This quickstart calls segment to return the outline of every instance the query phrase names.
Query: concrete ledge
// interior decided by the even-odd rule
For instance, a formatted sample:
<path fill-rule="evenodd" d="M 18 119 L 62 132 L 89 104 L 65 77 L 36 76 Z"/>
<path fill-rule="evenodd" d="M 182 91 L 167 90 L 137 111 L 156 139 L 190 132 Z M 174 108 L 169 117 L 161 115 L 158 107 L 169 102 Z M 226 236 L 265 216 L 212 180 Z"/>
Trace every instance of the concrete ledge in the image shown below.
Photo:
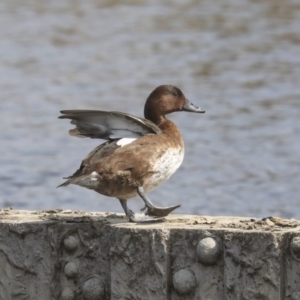
<path fill-rule="evenodd" d="M 144 300 L 182 299 L 197 300 L 255 300 L 300 300 L 300 222 L 275 218 L 257 219 L 221 217 L 205 217 L 182 215 L 172 215 L 164 223 L 141 225 L 129 223 L 121 215 L 105 213 L 87 213 L 56 210 L 41 212 L 19 211 L 4 208 L 0 213 L 0 300 L 18 299 L 65 300 L 137 299 Z"/>

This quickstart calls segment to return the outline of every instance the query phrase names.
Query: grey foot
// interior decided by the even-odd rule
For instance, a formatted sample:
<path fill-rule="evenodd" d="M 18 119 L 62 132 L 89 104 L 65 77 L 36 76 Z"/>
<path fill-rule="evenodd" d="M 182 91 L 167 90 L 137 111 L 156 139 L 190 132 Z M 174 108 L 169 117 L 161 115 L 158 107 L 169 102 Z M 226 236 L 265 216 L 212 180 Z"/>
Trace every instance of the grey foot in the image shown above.
<path fill-rule="evenodd" d="M 174 210 L 180 207 L 182 205 L 174 205 L 176 206 L 166 207 L 157 207 L 155 206 L 151 207 L 147 207 L 147 212 L 146 210 L 145 215 L 149 216 L 162 217 L 166 216 Z"/>
<path fill-rule="evenodd" d="M 157 217 L 164 217 L 168 215 L 170 213 L 177 208 L 181 206 L 182 205 L 177 205 L 169 207 L 158 207 L 154 205 L 146 195 L 144 191 L 143 187 L 137 187 L 137 191 L 139 195 L 143 200 L 145 204 L 145 208 L 141 209 L 144 210 L 147 208 L 145 215 Z"/>
<path fill-rule="evenodd" d="M 162 222 L 166 220 L 164 218 L 160 218 L 146 217 L 147 216 L 140 218 L 136 218 L 134 212 L 128 208 L 127 204 L 127 200 L 125 199 L 119 199 L 120 202 L 123 208 L 127 218 L 128 218 L 129 222 L 140 223 L 147 223 L 158 222 Z"/>

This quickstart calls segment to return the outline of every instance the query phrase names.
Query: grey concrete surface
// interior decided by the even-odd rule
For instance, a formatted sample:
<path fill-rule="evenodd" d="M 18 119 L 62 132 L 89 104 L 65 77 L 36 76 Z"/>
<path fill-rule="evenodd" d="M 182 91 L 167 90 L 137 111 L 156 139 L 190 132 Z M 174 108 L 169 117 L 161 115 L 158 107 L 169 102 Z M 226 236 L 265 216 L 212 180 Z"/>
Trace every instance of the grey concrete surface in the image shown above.
<path fill-rule="evenodd" d="M 67 300 L 135 299 L 144 300 L 182 299 L 195 300 L 255 300 L 300 300 L 300 221 L 270 217 L 262 219 L 181 215 L 173 215 L 167 218 L 165 222 L 140 225 L 129 223 L 121 214 L 103 213 L 88 213 L 77 211 L 60 210 L 44 211 L 17 211 L 9 208 L 0 210 L 0 300 L 20 299 Z"/>

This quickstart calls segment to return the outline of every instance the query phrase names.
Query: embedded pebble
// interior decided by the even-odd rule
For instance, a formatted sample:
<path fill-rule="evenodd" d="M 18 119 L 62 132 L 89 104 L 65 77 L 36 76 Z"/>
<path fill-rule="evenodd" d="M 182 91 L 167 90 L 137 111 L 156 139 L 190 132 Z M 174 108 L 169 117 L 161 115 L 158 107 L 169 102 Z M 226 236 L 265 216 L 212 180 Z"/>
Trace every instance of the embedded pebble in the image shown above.
<path fill-rule="evenodd" d="M 72 251 L 76 250 L 79 246 L 80 241 L 79 241 L 78 237 L 72 236 L 72 235 L 65 238 L 64 242 L 64 246 L 66 250 L 71 251 Z"/>
<path fill-rule="evenodd" d="M 68 287 L 66 287 L 66 289 L 65 287 L 61 293 L 60 298 L 60 300 L 74 300 L 75 298 L 75 294 L 74 290 Z"/>
<path fill-rule="evenodd" d="M 206 237 L 199 241 L 196 251 L 197 257 L 200 262 L 204 264 L 214 264 L 218 259 L 221 253 L 221 248 L 217 240 L 211 237 Z"/>
<path fill-rule="evenodd" d="M 82 294 L 84 299 L 87 300 L 100 300 L 105 299 L 105 293 L 106 287 L 104 283 L 100 277 L 96 276 L 90 278 L 83 284 L 82 289 Z"/>
<path fill-rule="evenodd" d="M 77 276 L 79 272 L 78 268 L 77 263 L 73 262 L 68 262 L 65 266 L 64 271 L 66 276 L 70 278 L 73 278 Z"/>
<path fill-rule="evenodd" d="M 176 291 L 180 294 L 188 294 L 194 290 L 197 285 L 197 281 L 195 276 L 193 272 L 187 269 L 182 269 L 178 271 L 173 275 L 173 285 Z"/>

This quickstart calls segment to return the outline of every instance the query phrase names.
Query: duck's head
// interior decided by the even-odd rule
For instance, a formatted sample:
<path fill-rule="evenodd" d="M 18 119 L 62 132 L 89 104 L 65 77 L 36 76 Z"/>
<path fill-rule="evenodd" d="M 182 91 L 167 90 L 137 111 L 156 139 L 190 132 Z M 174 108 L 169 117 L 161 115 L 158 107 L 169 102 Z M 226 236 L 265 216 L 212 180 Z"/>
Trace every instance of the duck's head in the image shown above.
<path fill-rule="evenodd" d="M 159 123 L 162 118 L 167 114 L 178 111 L 185 111 L 199 113 L 204 113 L 204 110 L 196 106 L 187 99 L 186 98 L 180 89 L 174 86 L 170 85 L 162 85 L 154 89 L 149 96 L 146 101 L 144 109 L 144 115 L 146 119 L 150 120 L 155 123 Z"/>

